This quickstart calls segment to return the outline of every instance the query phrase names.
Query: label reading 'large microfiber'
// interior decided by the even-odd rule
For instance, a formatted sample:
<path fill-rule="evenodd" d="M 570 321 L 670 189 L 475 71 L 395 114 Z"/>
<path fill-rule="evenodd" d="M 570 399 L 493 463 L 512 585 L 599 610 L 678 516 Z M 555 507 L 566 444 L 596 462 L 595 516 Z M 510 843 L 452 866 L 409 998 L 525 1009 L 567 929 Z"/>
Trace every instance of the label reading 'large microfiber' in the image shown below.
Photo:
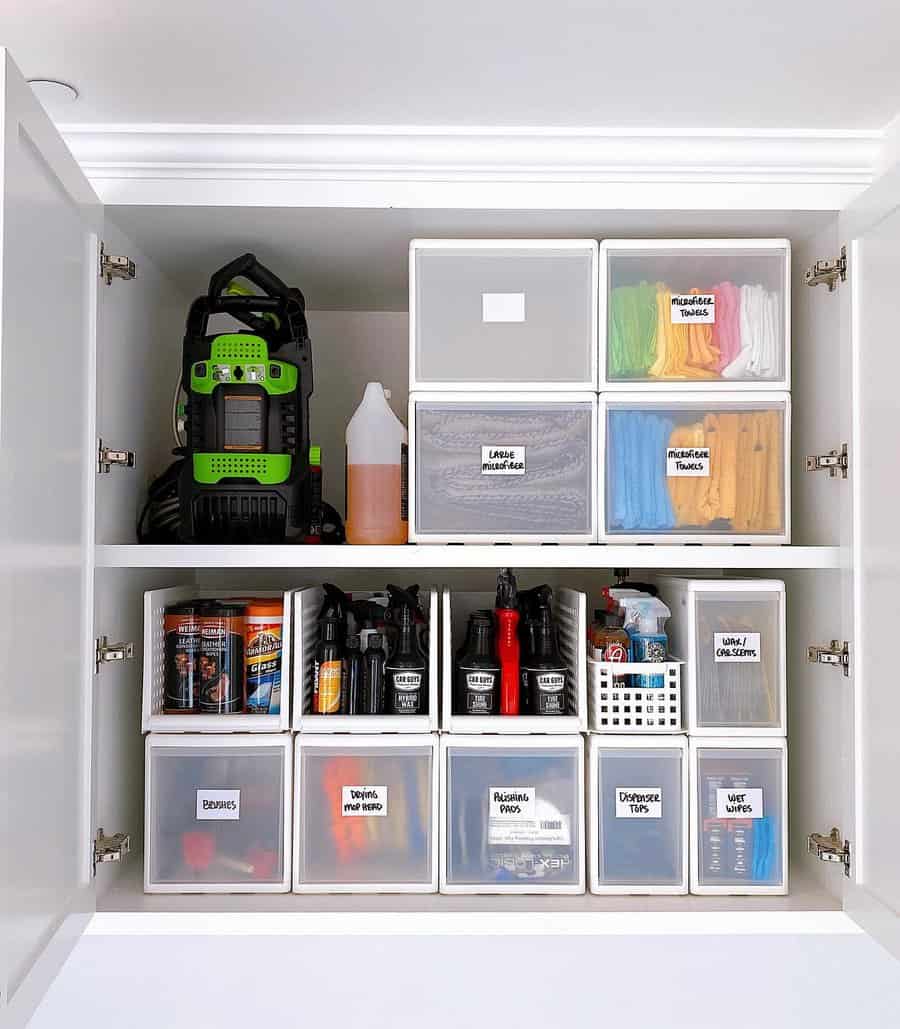
<path fill-rule="evenodd" d="M 524 475 L 526 471 L 526 446 L 501 444 L 481 445 L 481 475 Z"/>

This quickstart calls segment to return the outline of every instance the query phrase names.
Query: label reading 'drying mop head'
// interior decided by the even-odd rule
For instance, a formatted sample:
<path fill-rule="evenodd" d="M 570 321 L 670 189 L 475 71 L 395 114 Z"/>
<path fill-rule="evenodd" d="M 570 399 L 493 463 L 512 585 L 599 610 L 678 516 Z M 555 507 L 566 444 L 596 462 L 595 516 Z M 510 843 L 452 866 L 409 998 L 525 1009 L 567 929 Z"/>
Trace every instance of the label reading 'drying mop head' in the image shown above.
<path fill-rule="evenodd" d="M 615 793 L 616 818 L 649 818 L 658 819 L 662 817 L 662 791 L 660 787 L 617 787 Z"/>
<path fill-rule="evenodd" d="M 722 819 L 740 818 L 753 819 L 764 817 L 763 806 L 763 788 L 743 788 L 729 789 L 717 788 L 716 793 L 716 817 Z"/>
<path fill-rule="evenodd" d="M 526 471 L 526 448 L 522 446 L 496 444 L 492 445 L 481 445 L 481 475 L 524 475 Z"/>
<path fill-rule="evenodd" d="M 670 303 L 671 319 L 672 324 L 694 323 L 709 324 L 715 324 L 715 296 L 711 294 L 672 294 Z"/>
<path fill-rule="evenodd" d="M 366 817 L 386 817 L 388 812 L 388 788 L 384 786 L 342 786 L 342 816 L 347 817 L 359 816 Z"/>
<path fill-rule="evenodd" d="M 710 477 L 710 447 L 692 448 L 668 447 L 666 451 L 666 477 Z"/>
<path fill-rule="evenodd" d="M 240 820 L 240 789 L 197 789 L 196 794 L 196 820 Z"/>
<path fill-rule="evenodd" d="M 714 637 L 714 659 L 716 663 L 759 663 L 761 650 L 761 633 L 727 633 L 715 632 Z"/>
<path fill-rule="evenodd" d="M 546 845 L 570 846 L 569 820 L 549 804 L 543 803 L 536 798 L 536 787 L 505 786 L 488 788 L 489 809 L 488 845 L 513 845 L 538 843 Z"/>

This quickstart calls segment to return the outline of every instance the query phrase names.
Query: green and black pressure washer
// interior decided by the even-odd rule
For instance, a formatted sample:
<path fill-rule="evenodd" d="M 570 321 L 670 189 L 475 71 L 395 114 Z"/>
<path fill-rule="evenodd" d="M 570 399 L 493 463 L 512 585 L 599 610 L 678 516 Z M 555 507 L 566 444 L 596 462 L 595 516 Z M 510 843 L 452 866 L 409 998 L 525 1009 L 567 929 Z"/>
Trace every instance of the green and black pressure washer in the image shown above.
<path fill-rule="evenodd" d="M 185 419 L 186 440 L 185 459 L 178 474 L 179 536 L 185 542 L 269 543 L 302 541 L 308 530 L 313 501 L 309 461 L 309 401 L 313 388 L 312 359 L 303 293 L 283 282 L 247 252 L 211 276 L 208 294 L 194 301 L 188 315 L 183 346 L 182 388 L 187 396 Z M 230 315 L 249 330 L 206 334 L 212 315 Z M 245 278 L 264 295 L 252 293 L 236 281 Z"/>

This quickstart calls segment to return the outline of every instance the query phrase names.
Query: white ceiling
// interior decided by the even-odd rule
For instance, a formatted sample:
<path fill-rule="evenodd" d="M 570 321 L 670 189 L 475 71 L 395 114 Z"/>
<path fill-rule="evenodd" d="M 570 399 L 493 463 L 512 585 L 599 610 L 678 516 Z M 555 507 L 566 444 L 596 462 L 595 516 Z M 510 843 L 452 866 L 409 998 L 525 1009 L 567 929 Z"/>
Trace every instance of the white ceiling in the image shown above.
<path fill-rule="evenodd" d="M 706 127 L 729 128 L 882 128 L 900 109 L 900 5 L 892 0 L 613 0 L 319 0 L 255 0 L 251 3 L 191 0 L 158 4 L 137 0 L 0 0 L 0 38 L 27 77 L 63 78 L 79 87 L 81 100 L 54 115 L 67 122 L 109 122 Z"/>

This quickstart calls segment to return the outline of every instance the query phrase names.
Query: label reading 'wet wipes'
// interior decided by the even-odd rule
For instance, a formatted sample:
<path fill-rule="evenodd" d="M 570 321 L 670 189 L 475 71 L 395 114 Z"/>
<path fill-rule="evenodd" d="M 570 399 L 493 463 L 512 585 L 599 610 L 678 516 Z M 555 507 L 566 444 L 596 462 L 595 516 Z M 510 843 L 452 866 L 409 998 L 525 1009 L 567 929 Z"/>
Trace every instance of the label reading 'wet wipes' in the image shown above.
<path fill-rule="evenodd" d="M 481 475 L 524 475 L 526 471 L 526 446 L 493 444 L 493 445 L 481 445 Z"/>
<path fill-rule="evenodd" d="M 759 663 L 761 659 L 761 633 L 729 633 L 715 632 L 714 637 L 714 659 L 716 663 Z"/>
<path fill-rule="evenodd" d="M 388 786 L 342 786 L 342 817 L 386 817 L 388 808 Z"/>
<path fill-rule="evenodd" d="M 672 294 L 670 300 L 671 324 L 677 324 L 692 323 L 715 324 L 715 296 L 711 294 Z"/>
<path fill-rule="evenodd" d="M 755 819 L 764 817 L 763 806 L 763 788 L 752 788 L 730 789 L 717 788 L 716 793 L 716 817 L 722 819 Z"/>
<path fill-rule="evenodd" d="M 666 451 L 666 477 L 710 477 L 710 448 L 706 447 L 691 448 L 675 447 L 668 447 Z"/>

